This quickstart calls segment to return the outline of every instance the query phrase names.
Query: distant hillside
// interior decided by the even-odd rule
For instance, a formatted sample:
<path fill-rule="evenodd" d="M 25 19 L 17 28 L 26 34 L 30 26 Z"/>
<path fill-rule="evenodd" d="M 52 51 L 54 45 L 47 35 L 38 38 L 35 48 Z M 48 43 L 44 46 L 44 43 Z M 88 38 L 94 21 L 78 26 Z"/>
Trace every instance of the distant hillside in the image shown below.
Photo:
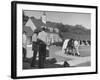
<path fill-rule="evenodd" d="M 80 25 L 73 26 L 71 25 L 62 25 L 62 27 L 60 26 L 59 28 L 61 32 L 60 35 L 63 36 L 61 37 L 65 39 L 68 38 L 72 38 L 80 40 L 90 40 L 91 38 L 90 34 L 91 36 L 91 30 L 89 29 L 87 29 Z"/>
<path fill-rule="evenodd" d="M 58 28 L 59 30 L 59 34 L 63 39 L 67 38 L 71 38 L 83 40 L 90 40 L 91 36 L 90 38 L 91 30 L 90 29 L 86 29 L 84 26 L 80 25 L 74 25 L 76 26 L 65 24 L 67 25 L 61 24 L 63 23 L 58 23 L 47 21 L 46 27 L 47 25 L 47 27 Z M 37 28 L 41 27 L 41 25 L 43 25 L 42 21 L 39 19 L 37 19 L 33 17 L 31 17 L 32 22 L 36 25 Z M 26 22 L 25 20 L 24 22 Z M 27 19 L 28 19 L 28 18 L 27 17 Z"/>

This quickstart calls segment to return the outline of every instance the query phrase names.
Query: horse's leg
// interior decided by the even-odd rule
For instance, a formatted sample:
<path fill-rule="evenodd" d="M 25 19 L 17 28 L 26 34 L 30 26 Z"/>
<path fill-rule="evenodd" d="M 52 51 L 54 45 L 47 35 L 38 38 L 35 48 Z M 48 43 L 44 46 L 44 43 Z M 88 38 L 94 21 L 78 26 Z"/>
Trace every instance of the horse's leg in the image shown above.
<path fill-rule="evenodd" d="M 73 56 L 75 56 L 75 48 L 73 48 Z"/>
<path fill-rule="evenodd" d="M 73 55 L 73 50 L 74 49 L 70 48 L 70 55 Z"/>
<path fill-rule="evenodd" d="M 66 51 L 68 51 L 67 53 L 69 56 L 71 51 L 69 47 L 68 50 Z"/>
<path fill-rule="evenodd" d="M 73 50 L 73 56 L 75 56 L 75 52 L 76 52 L 74 47 Z"/>
<path fill-rule="evenodd" d="M 73 55 L 73 49 L 71 47 L 71 55 Z"/>
<path fill-rule="evenodd" d="M 76 53 L 75 54 L 76 56 L 80 56 L 80 54 L 78 48 L 76 46 L 75 51 Z"/>
<path fill-rule="evenodd" d="M 65 54 L 67 54 L 67 49 L 65 49 Z"/>
<path fill-rule="evenodd" d="M 69 52 L 69 48 L 66 49 L 66 54 L 69 54 L 70 50 Z"/>
<path fill-rule="evenodd" d="M 80 56 L 80 54 L 77 46 L 76 51 L 78 56 Z"/>
<path fill-rule="evenodd" d="M 64 50 L 64 54 L 67 54 L 67 52 L 65 48 Z"/>

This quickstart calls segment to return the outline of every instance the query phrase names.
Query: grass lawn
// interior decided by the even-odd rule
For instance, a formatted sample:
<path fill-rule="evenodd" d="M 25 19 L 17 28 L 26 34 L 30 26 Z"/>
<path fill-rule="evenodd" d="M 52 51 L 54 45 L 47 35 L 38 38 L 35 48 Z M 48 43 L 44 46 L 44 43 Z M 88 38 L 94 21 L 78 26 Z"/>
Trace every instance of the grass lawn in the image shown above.
<path fill-rule="evenodd" d="M 66 57 L 59 56 L 55 54 L 57 50 L 58 51 L 61 50 L 61 47 L 57 46 L 50 46 L 50 49 L 49 54 L 51 55 L 48 55 L 52 58 L 56 58 L 57 62 L 65 61 L 72 60 L 70 58 L 66 58 Z M 79 50 L 81 57 L 86 57 L 91 55 L 90 52 L 91 54 L 90 50 L 91 52 L 90 47 L 91 46 L 81 46 L 80 45 Z M 31 60 L 28 62 L 24 62 L 23 65 L 23 69 L 39 69 L 37 68 L 30 67 L 30 64 Z M 46 64 L 45 66 L 46 68 L 50 68 L 63 67 L 63 66 L 55 64 Z M 90 62 L 85 62 L 87 63 L 78 64 L 77 66 L 90 66 Z"/>

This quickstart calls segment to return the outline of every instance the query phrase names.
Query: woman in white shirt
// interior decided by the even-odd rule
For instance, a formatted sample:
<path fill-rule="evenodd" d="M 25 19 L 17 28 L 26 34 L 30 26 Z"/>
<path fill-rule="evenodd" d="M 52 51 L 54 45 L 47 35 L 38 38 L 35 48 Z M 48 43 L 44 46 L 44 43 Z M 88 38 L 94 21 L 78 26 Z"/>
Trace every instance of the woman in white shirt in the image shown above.
<path fill-rule="evenodd" d="M 27 44 L 27 39 L 26 32 L 24 31 L 22 36 L 22 40 L 23 52 L 23 59 L 27 58 L 26 57 L 26 50 L 27 46 L 26 48 Z"/>

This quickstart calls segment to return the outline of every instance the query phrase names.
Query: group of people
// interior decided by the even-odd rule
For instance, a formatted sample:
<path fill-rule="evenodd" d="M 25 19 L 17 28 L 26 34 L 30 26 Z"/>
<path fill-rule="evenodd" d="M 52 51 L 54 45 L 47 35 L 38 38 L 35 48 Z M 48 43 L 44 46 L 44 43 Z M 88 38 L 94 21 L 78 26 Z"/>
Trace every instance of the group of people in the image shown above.
<path fill-rule="evenodd" d="M 32 60 L 30 66 L 33 67 L 44 68 L 45 67 L 46 57 L 46 53 L 47 49 L 46 51 L 47 46 L 46 39 L 47 35 L 46 34 L 46 28 L 44 27 L 40 28 L 42 29 L 36 30 L 35 30 L 32 36 L 32 45 L 33 55 Z M 80 56 L 79 49 L 78 51 L 79 44 L 77 40 L 71 39 L 66 39 L 63 44 L 62 49 L 66 55 L 67 54 L 68 54 Z M 27 58 L 26 57 L 26 49 L 27 43 L 26 45 L 27 41 L 26 43 L 27 40 L 26 33 L 24 30 L 23 35 L 23 59 Z M 38 62 L 37 59 L 37 53 L 38 55 Z M 37 65 L 38 63 L 38 67 Z"/>
<path fill-rule="evenodd" d="M 46 34 L 46 28 L 44 27 L 39 30 L 35 30 L 32 37 L 32 45 L 33 55 L 31 63 L 31 67 L 36 67 L 37 65 L 36 66 L 37 60 L 36 61 L 37 58 L 37 53 L 38 55 L 38 68 L 44 68 L 45 67 L 46 55 L 46 43 L 45 36 L 46 38 L 45 32 Z M 26 51 L 24 46 L 23 49 L 23 59 L 26 55 Z M 24 41 L 23 39 L 23 43 L 25 43 L 24 40 L 25 42 L 25 37 L 23 34 Z M 24 34 L 26 34 L 25 31 Z"/>
<path fill-rule="evenodd" d="M 66 39 L 64 42 L 62 49 L 62 51 L 66 54 L 78 56 L 80 56 L 79 49 L 78 51 L 79 46 L 79 42 L 77 40 L 71 39 Z"/>

